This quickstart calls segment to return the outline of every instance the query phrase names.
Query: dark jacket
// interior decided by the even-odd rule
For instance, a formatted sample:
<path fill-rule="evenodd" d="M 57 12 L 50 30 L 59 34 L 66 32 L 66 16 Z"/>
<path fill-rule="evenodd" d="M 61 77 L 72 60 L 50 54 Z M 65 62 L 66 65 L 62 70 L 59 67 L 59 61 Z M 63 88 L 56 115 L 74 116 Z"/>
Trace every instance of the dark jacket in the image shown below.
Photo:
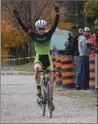
<path fill-rule="evenodd" d="M 80 35 L 79 33 L 76 37 L 74 37 L 72 44 L 72 49 L 74 57 L 75 56 L 79 56 L 78 43 L 78 39 Z"/>
<path fill-rule="evenodd" d="M 68 42 L 65 42 L 64 46 L 65 44 L 65 54 L 68 55 L 73 55 L 73 51 L 72 47 L 73 37 L 70 37 L 68 40 Z"/>

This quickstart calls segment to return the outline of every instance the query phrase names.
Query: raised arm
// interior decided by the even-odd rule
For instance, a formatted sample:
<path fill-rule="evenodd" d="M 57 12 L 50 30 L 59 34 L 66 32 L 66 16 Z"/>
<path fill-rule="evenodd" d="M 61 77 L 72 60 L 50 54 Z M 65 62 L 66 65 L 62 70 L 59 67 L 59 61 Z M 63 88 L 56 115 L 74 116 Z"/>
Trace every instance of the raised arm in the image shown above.
<path fill-rule="evenodd" d="M 34 36 L 34 32 L 32 32 L 32 30 L 26 27 L 20 18 L 19 11 L 16 9 L 13 10 L 15 16 L 18 21 L 19 24 L 22 28 L 29 36 L 33 37 Z"/>
<path fill-rule="evenodd" d="M 58 25 L 60 12 L 59 7 L 55 6 L 55 10 L 56 14 L 54 25 L 53 24 L 51 31 L 50 29 L 48 33 L 54 33 L 55 30 L 57 26 Z"/>

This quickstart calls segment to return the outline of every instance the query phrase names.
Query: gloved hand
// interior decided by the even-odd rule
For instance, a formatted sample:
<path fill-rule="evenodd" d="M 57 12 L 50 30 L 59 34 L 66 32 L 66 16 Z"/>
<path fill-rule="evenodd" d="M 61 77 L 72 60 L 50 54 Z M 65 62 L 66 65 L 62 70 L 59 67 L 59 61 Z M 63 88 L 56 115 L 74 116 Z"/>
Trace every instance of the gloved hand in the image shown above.
<path fill-rule="evenodd" d="M 55 6 L 55 11 L 56 13 L 60 13 L 59 7 L 57 6 Z"/>
<path fill-rule="evenodd" d="M 20 17 L 19 11 L 16 9 L 14 9 L 13 12 L 16 18 Z"/>

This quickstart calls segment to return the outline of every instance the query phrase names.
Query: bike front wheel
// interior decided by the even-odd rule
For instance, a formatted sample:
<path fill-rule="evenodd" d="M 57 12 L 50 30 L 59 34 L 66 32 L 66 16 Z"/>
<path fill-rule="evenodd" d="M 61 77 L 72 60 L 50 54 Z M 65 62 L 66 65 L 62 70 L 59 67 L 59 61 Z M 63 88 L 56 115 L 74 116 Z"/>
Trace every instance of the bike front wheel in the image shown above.
<path fill-rule="evenodd" d="M 42 94 L 42 107 L 41 105 L 42 112 L 42 116 L 45 116 L 46 106 L 46 93 L 43 89 Z"/>
<path fill-rule="evenodd" d="M 48 81 L 47 86 L 47 103 L 49 112 L 49 116 L 51 119 L 52 115 L 52 113 L 53 109 L 52 111 L 53 107 L 52 99 L 53 99 L 52 93 L 52 89 L 50 81 Z"/>

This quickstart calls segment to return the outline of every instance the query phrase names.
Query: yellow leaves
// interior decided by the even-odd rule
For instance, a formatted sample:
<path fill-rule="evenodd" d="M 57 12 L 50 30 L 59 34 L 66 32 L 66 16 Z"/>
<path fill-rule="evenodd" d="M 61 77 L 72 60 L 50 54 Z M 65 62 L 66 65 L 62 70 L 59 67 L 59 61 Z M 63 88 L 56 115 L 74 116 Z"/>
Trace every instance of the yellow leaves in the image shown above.
<path fill-rule="evenodd" d="M 4 47 L 7 48 L 10 46 L 6 43 L 5 45 L 4 43 Z"/>
<path fill-rule="evenodd" d="M 87 0 L 85 5 L 84 8 L 84 13 L 85 13 L 87 17 L 93 17 L 98 15 L 98 0 Z"/>
<path fill-rule="evenodd" d="M 6 47 L 4 48 L 9 47 L 16 47 L 21 45 L 24 44 L 25 41 L 24 40 L 20 33 L 21 32 L 19 32 L 13 27 L 14 26 L 4 20 L 2 20 L 1 25 L 1 31 L 2 43 L 2 47 Z"/>
<path fill-rule="evenodd" d="M 52 8 L 50 16 L 50 17 L 52 21 L 55 17 L 55 10 L 53 9 Z"/>
<path fill-rule="evenodd" d="M 61 22 L 58 24 L 58 28 L 64 30 L 68 30 L 74 26 L 74 24 L 69 22 Z M 50 23 L 47 28 L 47 30 L 51 29 L 52 27 L 52 25 Z"/>
<path fill-rule="evenodd" d="M 6 25 L 6 21 L 4 20 L 2 20 L 2 25 L 6 26 L 4 25 Z"/>
<path fill-rule="evenodd" d="M 59 6 L 60 10 L 60 18 L 58 26 L 59 29 L 62 29 L 67 30 L 73 27 L 73 23 L 67 22 L 64 21 L 67 14 L 67 11 L 65 7 L 64 6 L 64 2 L 60 2 L 60 1 L 55 3 Z M 44 14 L 45 16 L 45 13 L 49 13 L 47 14 L 46 15 L 48 15 L 43 17 L 51 23 L 49 24 L 48 25 L 47 30 L 51 29 L 54 22 L 54 21 L 56 14 L 54 8 L 50 9 L 52 10 L 48 10 L 51 12 L 47 12 L 47 8 L 44 12 Z"/>
<path fill-rule="evenodd" d="M 51 23 L 50 25 L 49 23 L 46 29 L 47 30 L 51 29 L 52 27 Z"/>
<path fill-rule="evenodd" d="M 60 22 L 58 26 L 60 30 L 61 29 L 67 30 L 73 27 L 75 25 L 73 23 L 67 22 L 63 23 L 65 22 L 61 22 L 61 24 Z"/>

